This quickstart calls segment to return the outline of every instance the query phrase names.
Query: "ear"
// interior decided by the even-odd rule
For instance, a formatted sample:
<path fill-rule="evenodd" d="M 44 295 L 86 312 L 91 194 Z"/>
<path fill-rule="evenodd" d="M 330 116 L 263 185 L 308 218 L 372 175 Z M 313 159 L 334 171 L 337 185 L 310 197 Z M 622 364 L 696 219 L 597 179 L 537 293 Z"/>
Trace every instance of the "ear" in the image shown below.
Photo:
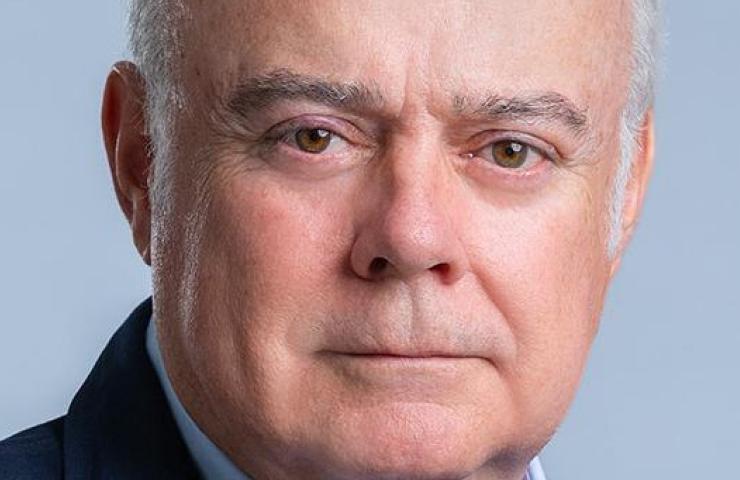
<path fill-rule="evenodd" d="M 115 190 L 119 204 L 131 227 L 135 246 L 145 262 L 150 266 L 151 216 L 149 200 L 150 138 L 147 132 L 145 110 L 145 85 L 142 77 L 135 65 L 129 62 L 120 62 L 114 65 L 108 76 L 104 92 L 102 108 L 102 131 L 109 165 Z"/>
<path fill-rule="evenodd" d="M 654 116 L 652 108 L 646 113 L 640 133 L 638 147 L 633 155 L 630 178 L 625 193 L 622 218 L 620 244 L 610 267 L 610 277 L 614 276 L 619 267 L 623 253 L 633 234 L 642 209 L 648 182 L 652 172 L 654 156 Z"/>

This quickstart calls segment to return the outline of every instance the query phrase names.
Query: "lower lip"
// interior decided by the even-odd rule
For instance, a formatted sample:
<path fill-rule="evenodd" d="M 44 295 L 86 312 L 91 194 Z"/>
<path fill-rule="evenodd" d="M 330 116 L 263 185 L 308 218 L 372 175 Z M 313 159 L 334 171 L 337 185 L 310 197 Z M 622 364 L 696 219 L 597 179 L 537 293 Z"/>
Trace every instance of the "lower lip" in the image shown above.
<path fill-rule="evenodd" d="M 422 383 L 432 382 L 437 385 L 446 380 L 458 383 L 463 375 L 471 374 L 471 369 L 481 367 L 486 362 L 483 358 L 471 357 L 427 356 L 423 357 L 389 355 L 379 354 L 353 354 L 333 352 L 328 356 L 329 363 L 347 378 L 364 383 L 404 386 L 405 382 Z"/>
<path fill-rule="evenodd" d="M 411 356 L 380 354 L 352 354 L 340 353 L 339 355 L 348 360 L 352 360 L 403 365 L 429 365 L 429 366 L 470 359 L 470 357 L 438 356 Z"/>

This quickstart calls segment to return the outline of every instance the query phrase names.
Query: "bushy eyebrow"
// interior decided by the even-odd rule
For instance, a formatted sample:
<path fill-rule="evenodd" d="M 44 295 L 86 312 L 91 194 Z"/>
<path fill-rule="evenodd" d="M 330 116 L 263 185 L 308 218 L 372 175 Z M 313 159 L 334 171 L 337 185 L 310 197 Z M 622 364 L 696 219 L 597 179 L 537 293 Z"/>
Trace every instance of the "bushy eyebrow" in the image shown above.
<path fill-rule="evenodd" d="M 482 117 L 494 121 L 505 121 L 529 123 L 552 122 L 559 122 L 579 137 L 588 131 L 589 125 L 586 109 L 579 108 L 568 98 L 558 93 L 552 92 L 546 92 L 509 97 L 505 97 L 495 94 L 488 95 L 482 100 L 477 101 L 468 96 L 456 95 L 453 100 L 454 111 L 459 115 L 464 116 Z"/>
<path fill-rule="evenodd" d="M 265 74 L 249 78 L 238 83 L 227 97 L 226 105 L 228 110 L 232 113 L 243 116 L 254 110 L 262 110 L 280 101 L 291 100 L 303 100 L 345 110 L 359 111 L 378 110 L 382 108 L 384 101 L 382 96 L 377 88 L 358 82 L 336 82 L 317 77 L 294 73 L 285 69 L 278 69 Z"/>
<path fill-rule="evenodd" d="M 296 73 L 286 69 L 277 69 L 267 73 L 247 78 L 237 83 L 227 95 L 225 104 L 228 112 L 239 117 L 246 118 L 279 102 L 301 100 L 347 111 L 358 112 L 380 112 L 385 104 L 384 97 L 377 86 L 354 81 L 350 82 L 331 81 L 325 78 Z M 588 131 L 589 124 L 585 109 L 579 108 L 565 96 L 555 92 L 529 93 L 509 97 L 493 94 L 477 97 L 466 95 L 453 95 L 452 108 L 455 116 L 486 120 L 496 122 L 507 121 L 517 123 L 560 123 L 579 137 Z"/>

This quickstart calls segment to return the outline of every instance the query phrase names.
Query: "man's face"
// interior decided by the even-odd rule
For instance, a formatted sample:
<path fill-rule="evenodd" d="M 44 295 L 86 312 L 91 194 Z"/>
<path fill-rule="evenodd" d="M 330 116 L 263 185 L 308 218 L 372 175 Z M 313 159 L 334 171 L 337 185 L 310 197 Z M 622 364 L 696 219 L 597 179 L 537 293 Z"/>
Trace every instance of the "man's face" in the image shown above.
<path fill-rule="evenodd" d="M 223 1 L 193 2 L 182 33 L 184 54 L 180 66 L 187 107 L 179 111 L 171 156 L 155 166 L 151 248 L 155 282 L 154 305 L 167 367 L 179 396 L 195 420 L 244 470 L 259 478 L 515 478 L 552 435 L 574 393 L 595 331 L 612 264 L 606 253 L 610 190 L 619 155 L 619 116 L 627 95 L 630 15 L 628 2 L 546 0 L 516 1 Z"/>

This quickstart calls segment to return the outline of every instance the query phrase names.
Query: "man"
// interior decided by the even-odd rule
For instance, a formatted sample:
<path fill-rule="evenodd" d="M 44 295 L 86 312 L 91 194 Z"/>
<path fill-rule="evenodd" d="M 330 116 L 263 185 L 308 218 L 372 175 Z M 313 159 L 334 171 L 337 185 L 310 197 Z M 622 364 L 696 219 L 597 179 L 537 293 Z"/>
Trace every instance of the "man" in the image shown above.
<path fill-rule="evenodd" d="M 132 44 L 136 63 L 117 63 L 108 79 L 103 102 L 103 133 L 117 198 L 132 229 L 134 244 L 153 272 L 153 297 L 138 308 L 111 341 L 65 416 L 10 438 L 0 446 L 0 473 L 5 478 L 495 479 L 544 478 L 535 457 L 551 437 L 571 401 L 597 327 L 604 296 L 638 216 L 653 160 L 652 95 L 656 8 L 655 1 L 374 1 L 140 0 L 132 4 Z"/>

